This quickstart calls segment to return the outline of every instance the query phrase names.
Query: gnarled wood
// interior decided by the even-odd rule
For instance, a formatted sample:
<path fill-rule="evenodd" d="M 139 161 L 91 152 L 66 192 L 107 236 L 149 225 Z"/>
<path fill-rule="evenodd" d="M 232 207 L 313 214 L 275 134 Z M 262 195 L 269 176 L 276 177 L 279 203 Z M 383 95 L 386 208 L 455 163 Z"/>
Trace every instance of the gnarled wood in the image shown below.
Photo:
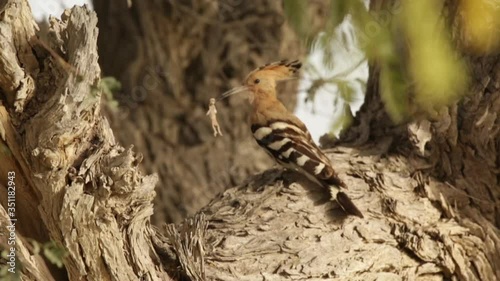
<path fill-rule="evenodd" d="M 43 242 L 49 237 L 67 249 L 68 254 L 65 260 L 65 266 L 70 280 L 136 280 L 140 278 L 151 280 L 169 280 L 168 275 L 158 265 L 160 261 L 152 248 L 151 238 L 154 233 L 149 224 L 157 180 L 155 175 L 143 176 L 137 168 L 141 157 L 117 144 L 108 123 L 100 114 L 100 68 L 97 62 L 97 15 L 83 6 L 65 11 L 61 20 L 51 19 L 48 42 L 43 42 L 35 38 L 36 29 L 26 0 L 10 0 L 4 8 L 0 24 L 1 65 L 0 82 L 3 104 L 0 110 L 3 143 L 8 149 L 2 151 L 2 157 L 7 157 L 9 166 L 1 165 L 3 175 L 10 169 L 15 169 L 19 203 L 16 209 L 20 238 L 23 233 Z M 29 271 L 31 264 L 26 264 L 28 270 L 25 274 L 26 279 L 49 280 Z M 26 252 L 20 243 L 19 251 Z M 38 228 L 34 234 L 29 231 Z M 32 218 L 39 218 L 36 223 Z"/>

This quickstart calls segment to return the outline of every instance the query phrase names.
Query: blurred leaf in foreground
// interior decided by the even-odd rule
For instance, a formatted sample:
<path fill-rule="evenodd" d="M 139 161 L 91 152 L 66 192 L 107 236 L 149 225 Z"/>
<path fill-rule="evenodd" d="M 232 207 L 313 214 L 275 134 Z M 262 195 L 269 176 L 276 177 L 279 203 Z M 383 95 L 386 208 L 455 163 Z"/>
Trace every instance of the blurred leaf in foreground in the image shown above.
<path fill-rule="evenodd" d="M 461 33 L 464 47 L 479 54 L 500 53 L 500 1 L 496 0 L 461 0 L 459 7 L 459 14 L 461 17 Z"/>
<path fill-rule="evenodd" d="M 407 87 L 407 82 L 403 74 L 403 69 L 400 60 L 396 58 L 392 60 L 385 60 L 381 62 L 380 81 L 380 86 L 381 98 L 385 105 L 387 113 L 392 117 L 394 122 L 398 123 L 404 121 L 409 115 L 409 103 Z"/>
<path fill-rule="evenodd" d="M 43 253 L 46 258 L 53 264 L 57 266 L 58 268 L 62 268 L 64 265 L 63 261 L 65 256 L 67 255 L 67 253 L 64 247 L 57 245 L 57 243 L 53 241 L 52 241 L 45 243 L 43 246 Z"/>
<path fill-rule="evenodd" d="M 114 97 L 114 93 L 115 93 L 121 90 L 121 84 L 116 78 L 109 76 L 102 78 L 99 87 L 108 103 L 111 109 L 118 109 L 118 102 Z"/>
<path fill-rule="evenodd" d="M 460 55 L 455 52 L 450 39 L 451 35 L 445 25 L 444 21 L 440 16 L 440 12 L 443 4 L 442 1 L 428 0 L 421 0 L 417 1 L 403 1 L 402 12 L 399 16 L 399 21 L 402 25 L 409 42 L 409 72 L 412 78 L 414 84 L 415 98 L 414 100 L 419 109 L 430 113 L 434 112 L 441 107 L 449 104 L 455 101 L 464 94 L 467 88 L 467 73 L 465 63 L 459 59 Z"/>

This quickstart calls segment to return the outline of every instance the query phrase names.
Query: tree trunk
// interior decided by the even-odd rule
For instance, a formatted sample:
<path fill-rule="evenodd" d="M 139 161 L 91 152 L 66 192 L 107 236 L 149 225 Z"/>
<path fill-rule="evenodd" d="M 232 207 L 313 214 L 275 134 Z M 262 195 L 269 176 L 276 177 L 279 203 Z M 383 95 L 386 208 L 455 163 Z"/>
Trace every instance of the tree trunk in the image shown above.
<path fill-rule="evenodd" d="M 170 280 L 152 247 L 151 237 L 155 234 L 148 222 L 152 214 L 157 176 L 142 176 L 137 167 L 140 161 L 131 149 L 125 149 L 117 144 L 107 121 L 100 114 L 101 89 L 97 50 L 97 18 L 95 13 L 81 7 L 66 11 L 61 20 L 51 19 L 47 42 L 36 39 L 37 28 L 26 0 L 8 0 L 0 6 L 0 84 L 1 94 L 0 117 L 0 169 L 2 192 L 2 226 L 14 217 L 17 250 L 15 271 L 25 280 L 134 280 L 141 278 L 148 280 Z M 42 242 L 52 240 L 66 248 L 68 254 L 63 263 L 67 272 L 49 272 L 42 258 L 35 256 L 27 237 Z M 6 206 L 6 187 L 11 187 L 15 182 L 14 207 Z M 2 227 L 2 251 L 8 243 L 5 239 L 13 234 Z"/>
<path fill-rule="evenodd" d="M 99 18 L 99 27 L 103 35 L 98 39 L 100 59 L 104 74 L 116 77 L 123 85 L 123 91 L 115 97 L 120 104 L 119 109 L 111 115 L 111 124 L 119 141 L 127 145 L 132 144 L 144 154 L 144 167 L 147 173 L 157 173 L 159 177 L 153 222 L 157 224 L 177 221 L 196 212 L 226 187 L 241 183 L 247 176 L 263 170 L 272 164 L 268 156 L 258 150 L 248 128 L 246 99 L 242 97 L 218 104 L 219 119 L 224 136 L 214 138 L 209 119 L 205 114 L 208 108 L 208 100 L 239 84 L 246 74 L 254 68 L 265 63 L 283 58 L 296 58 L 302 51 L 289 28 L 284 24 L 285 20 L 281 1 L 268 1 L 262 0 L 250 2 L 238 0 L 218 1 L 134 1 L 131 7 L 126 6 L 128 1 L 95 1 L 94 5 Z M 296 96 L 292 82 L 284 96 L 289 108 L 293 108 Z"/>
<path fill-rule="evenodd" d="M 97 16 L 84 8 L 76 7 L 64 14 L 61 21 L 52 20 L 47 41 L 43 42 L 34 38 L 37 31 L 26 0 L 10 0 L 0 5 L 0 188 L 2 198 L 7 198 L 6 189 L 16 183 L 15 206 L 17 260 L 23 263 L 22 280 L 64 280 L 60 272 L 50 268 L 40 256 L 34 255 L 26 238 L 33 238 L 41 242 L 51 239 L 68 249 L 64 264 L 69 280 L 167 280 L 171 279 L 214 280 L 492 280 L 500 278 L 498 158 L 499 135 L 497 114 L 500 110 L 500 56 L 466 56 L 472 71 L 470 93 L 459 102 L 441 112 L 438 118 L 417 120 L 397 126 L 390 122 L 380 100 L 377 66 L 372 66 L 365 104 L 357 116 L 355 124 L 336 147 L 327 151 L 340 175 L 349 187 L 349 193 L 365 215 L 365 219 L 347 216 L 315 185 L 295 173 L 270 170 L 252 177 L 239 186 L 225 190 L 193 217 L 179 224 L 165 226 L 165 237 L 150 226 L 157 176 L 142 176 L 138 167 L 141 158 L 117 143 L 107 122 L 100 114 L 101 88 L 99 66 L 97 62 Z M 2 225 L 11 224 L 6 201 L 1 199 L 0 218 Z M 2 227 L 0 245 L 4 246 L 10 234 Z M 8 172 L 13 171 L 16 177 L 10 181 Z M 212 154 L 225 149 L 214 146 Z M 235 103 L 232 112 L 241 110 Z"/>

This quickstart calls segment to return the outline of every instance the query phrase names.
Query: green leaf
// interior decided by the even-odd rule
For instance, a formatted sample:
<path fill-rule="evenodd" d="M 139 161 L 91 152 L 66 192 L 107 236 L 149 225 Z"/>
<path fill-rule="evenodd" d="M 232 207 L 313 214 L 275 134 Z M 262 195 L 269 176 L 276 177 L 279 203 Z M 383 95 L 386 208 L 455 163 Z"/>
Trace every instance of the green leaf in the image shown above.
<path fill-rule="evenodd" d="M 403 74 L 402 66 L 398 60 L 395 59 L 391 61 L 386 61 L 381 64 L 380 81 L 380 87 L 379 89 L 382 101 L 384 102 L 387 112 L 395 123 L 401 122 L 407 118 L 409 110 L 408 101 L 408 94 L 405 80 Z"/>
<path fill-rule="evenodd" d="M 108 77 L 104 77 L 101 79 L 99 87 L 101 90 L 109 100 L 113 100 L 113 93 L 117 92 L 122 89 L 121 88 L 121 84 L 116 78 L 109 76 Z"/>
<path fill-rule="evenodd" d="M 331 25 L 327 28 L 335 29 L 339 24 L 343 22 L 344 19 L 347 15 L 349 11 L 350 5 L 349 6 L 350 1 L 340 0 L 336 0 L 338 1 L 330 1 L 330 19 Z"/>
<path fill-rule="evenodd" d="M 56 265 L 57 267 L 62 268 L 64 264 L 63 263 L 64 258 L 66 255 L 66 251 L 63 247 L 59 246 L 53 241 L 52 241 L 45 244 L 44 243 L 43 249 L 43 253 L 46 258 L 52 263 Z"/>
<path fill-rule="evenodd" d="M 353 116 L 351 110 L 350 105 L 346 103 L 342 103 L 342 113 L 338 119 L 333 122 L 330 131 L 331 133 L 340 132 L 344 130 L 349 127 L 352 123 L 353 119 Z"/>
<path fill-rule="evenodd" d="M 403 3 L 402 12 L 399 19 L 403 26 L 411 45 L 411 54 L 409 57 L 409 71 L 415 84 L 415 101 L 419 108 L 430 113 L 434 112 L 442 107 L 450 104 L 455 101 L 464 94 L 467 88 L 468 80 L 467 68 L 456 52 L 451 41 L 449 29 L 445 26 L 440 13 L 442 2 L 433 0 L 420 0 L 418 1 L 406 1 Z"/>
<path fill-rule="evenodd" d="M 307 42 L 309 39 L 310 30 L 308 28 L 308 24 L 304 24 L 310 22 L 308 13 L 307 12 L 307 8 L 308 4 L 307 1 L 299 0 L 284 0 L 284 10 L 288 20 L 291 25 L 301 39 Z"/>
<path fill-rule="evenodd" d="M 35 240 L 31 240 L 30 242 L 31 242 L 33 249 L 33 253 L 34 255 L 38 255 L 40 253 L 41 247 L 40 243 Z"/>
<path fill-rule="evenodd" d="M 115 78 L 110 76 L 107 76 L 102 78 L 100 83 L 99 88 L 104 94 L 104 96 L 108 102 L 107 104 L 110 108 L 115 109 L 117 109 L 119 105 L 118 100 L 117 102 L 114 98 L 114 93 L 115 93 L 121 90 L 122 86 L 120 82 Z"/>

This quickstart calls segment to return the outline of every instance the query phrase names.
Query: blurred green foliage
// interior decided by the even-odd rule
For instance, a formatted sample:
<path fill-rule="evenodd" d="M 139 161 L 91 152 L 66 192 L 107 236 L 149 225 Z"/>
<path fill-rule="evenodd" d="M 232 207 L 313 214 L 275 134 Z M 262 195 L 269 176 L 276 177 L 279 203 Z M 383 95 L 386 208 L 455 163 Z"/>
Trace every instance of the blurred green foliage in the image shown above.
<path fill-rule="evenodd" d="M 27 239 L 30 243 L 30 252 L 34 255 L 39 255 L 40 253 L 50 262 L 55 265 L 59 268 L 62 268 L 64 265 L 63 261 L 67 253 L 65 248 L 52 241 L 43 244 L 31 239 Z M 17 252 L 15 263 L 15 273 L 8 272 L 10 267 L 7 263 L 9 259 L 7 256 L 9 252 L 10 246 L 6 245 L 0 245 L 0 280 L 10 281 L 14 281 L 21 280 L 21 273 L 23 270 L 23 265 L 19 259 L 19 252 Z"/>
<path fill-rule="evenodd" d="M 306 41 L 309 39 L 310 30 L 308 29 L 307 22 L 310 22 L 309 14 L 306 12 L 308 3 L 306 1 L 298 0 L 285 0 L 284 5 L 284 9 L 286 14 L 290 20 L 290 23 L 294 29 L 301 38 Z"/>
<path fill-rule="evenodd" d="M 6 244 L 2 244 L 4 245 L 0 245 L 1 252 L 0 253 L 0 280 L 10 281 L 14 281 L 21 280 L 21 272 L 23 268 L 22 264 L 19 261 L 17 257 L 15 261 L 14 273 L 8 269 L 12 270 L 11 265 L 7 263 L 11 261 L 8 255 L 10 252 L 10 246 Z"/>
<path fill-rule="evenodd" d="M 460 0 L 458 8 L 460 13 L 461 31 L 460 29 L 462 44 L 462 46 L 469 51 L 479 54 L 500 54 L 500 2 L 497 0 Z"/>
<path fill-rule="evenodd" d="M 380 0 L 369 10 L 365 1 L 359 0 L 333 0 L 328 2 L 323 29 L 317 32 L 308 29 L 310 18 L 308 6 L 315 3 L 298 0 L 285 0 L 285 8 L 289 21 L 307 46 L 312 50 L 320 48 L 324 54 L 324 67 L 330 68 L 338 66 L 333 55 L 341 46 L 347 49 L 360 48 L 368 60 L 375 63 L 380 70 L 379 90 L 387 111 L 395 122 L 403 122 L 418 113 L 432 114 L 444 106 L 451 104 L 468 92 L 468 72 L 467 65 L 463 58 L 464 49 L 480 54 L 500 53 L 500 3 L 490 0 L 463 0 L 450 4 L 445 4 L 444 0 Z M 349 104 L 353 89 L 345 85 L 353 85 L 346 75 L 338 75 L 333 78 L 323 78 L 317 72 L 310 74 L 315 78 L 307 92 L 312 100 L 318 89 L 330 84 L 336 85 L 339 98 Z M 340 24 L 346 19 L 352 21 L 354 35 L 337 32 Z M 345 36 L 355 36 L 357 46 L 348 46 Z M 345 110 L 344 105 L 340 103 L 339 110 Z M 449 9 L 455 4 L 458 9 Z"/>
<path fill-rule="evenodd" d="M 36 255 L 41 250 L 43 254 L 51 263 L 55 265 L 59 268 L 62 268 L 64 265 L 63 261 L 67 253 L 65 248 L 59 245 L 55 242 L 54 241 L 50 241 L 44 244 L 39 244 L 35 241 L 32 242 L 37 246 L 38 251 L 34 251 Z"/>
<path fill-rule="evenodd" d="M 99 86 L 96 90 L 100 90 L 104 95 L 104 97 L 107 101 L 107 105 L 112 109 L 116 110 L 117 109 L 119 105 L 118 101 L 114 98 L 114 93 L 115 93 L 121 90 L 121 83 L 115 78 L 111 76 L 105 76 L 107 77 L 102 77 Z"/>
<path fill-rule="evenodd" d="M 408 66 L 415 93 L 415 101 L 418 108 L 431 113 L 455 101 L 466 92 L 468 75 L 465 63 L 461 60 L 460 55 L 454 49 L 449 28 L 445 25 L 445 21 L 440 16 L 443 2 L 433 0 L 420 0 L 418 1 L 404 1 L 402 11 L 397 18 L 398 24 L 402 26 L 408 42 Z"/>

